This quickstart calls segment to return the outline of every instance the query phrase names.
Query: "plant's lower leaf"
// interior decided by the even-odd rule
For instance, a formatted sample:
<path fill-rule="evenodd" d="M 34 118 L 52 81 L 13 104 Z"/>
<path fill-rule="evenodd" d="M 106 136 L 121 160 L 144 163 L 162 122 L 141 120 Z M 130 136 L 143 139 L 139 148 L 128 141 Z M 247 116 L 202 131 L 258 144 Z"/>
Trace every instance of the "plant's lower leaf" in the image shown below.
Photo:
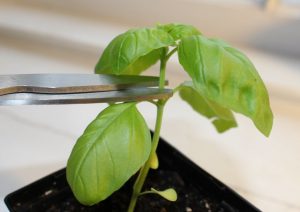
<path fill-rule="evenodd" d="M 229 129 L 237 126 L 237 124 L 234 117 L 232 112 L 229 110 L 207 99 L 200 93 L 195 89 L 192 82 L 185 82 L 178 87 L 179 91 L 180 97 L 190 105 L 195 111 L 204 116 L 212 120 L 213 125 L 214 125 L 218 132 L 223 132 Z"/>
<path fill-rule="evenodd" d="M 167 190 L 159 191 L 153 188 L 151 188 L 151 192 L 156 194 L 159 195 L 167 200 L 171 201 L 173 202 L 177 200 L 177 191 L 176 193 L 175 189 L 171 188 L 165 189 Z"/>
<path fill-rule="evenodd" d="M 151 138 L 149 130 L 142 115 L 138 111 L 136 107 L 136 103 L 124 103 L 112 105 L 103 110 L 91 124 L 87 128 L 77 142 L 73 149 L 67 164 L 67 179 L 76 197 L 82 204 L 89 205 L 95 204 L 105 199 L 118 189 L 145 163 L 149 156 L 151 148 Z"/>

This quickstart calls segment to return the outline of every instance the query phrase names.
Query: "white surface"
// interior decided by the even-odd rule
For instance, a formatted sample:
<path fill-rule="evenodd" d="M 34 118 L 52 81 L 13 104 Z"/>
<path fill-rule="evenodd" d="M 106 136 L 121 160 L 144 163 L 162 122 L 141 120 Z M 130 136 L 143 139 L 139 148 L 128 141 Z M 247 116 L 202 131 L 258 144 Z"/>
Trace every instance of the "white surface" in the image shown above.
<path fill-rule="evenodd" d="M 300 134 L 299 128 L 300 124 L 300 62 L 296 60 L 285 59 L 278 56 L 271 56 L 253 49 L 244 48 L 244 50 L 254 62 L 270 90 L 272 106 L 275 117 L 273 130 L 269 138 L 264 138 L 247 118 L 237 116 L 240 127 L 221 135 L 217 134 L 208 120 L 199 116 L 176 96 L 167 104 L 162 134 L 170 142 L 202 167 L 222 181 L 229 185 L 264 211 L 300 211 L 300 144 L 299 140 Z M 92 105 L 42 106 L 32 106 L 0 107 L 0 211 L 7 211 L 2 200 L 5 195 L 43 176 L 64 166 L 74 143 L 85 127 L 105 105 Z M 8 19 L 19 13 L 6 11 L 0 14 L 1 18 L 5 17 L 16 25 L 11 25 L 0 19 L 0 68 L 0 74 L 19 73 L 49 73 L 62 72 L 91 73 L 98 56 L 95 52 L 99 51 L 97 45 L 101 46 L 108 42 L 108 38 L 122 31 L 123 27 L 102 23 L 97 27 L 95 23 L 80 21 L 75 25 L 77 19 L 63 15 L 59 16 L 69 23 L 64 32 L 55 32 L 65 25 L 50 14 L 40 17 L 30 12 L 31 16 L 26 16 L 25 12 L 19 11 L 22 18 L 22 24 L 18 25 L 17 21 L 12 21 Z M 152 128 L 155 120 L 155 109 L 152 105 L 144 103 L 139 106 L 147 121 Z M 172 71 L 168 75 L 172 85 L 185 79 L 186 75 L 178 72 L 180 68 L 174 62 L 167 67 Z M 33 26 L 29 31 L 27 27 L 34 20 L 39 23 L 45 21 L 45 25 L 54 27 L 53 31 L 45 28 L 44 35 Z M 50 37 L 54 40 L 51 44 L 41 41 L 43 36 Z M 28 33 L 26 39 L 20 34 L 16 35 L 16 31 Z M 83 28 L 88 30 L 80 36 L 75 35 Z M 78 52 L 79 48 L 84 48 L 84 52 Z M 72 43 L 78 47 L 70 48 Z"/>

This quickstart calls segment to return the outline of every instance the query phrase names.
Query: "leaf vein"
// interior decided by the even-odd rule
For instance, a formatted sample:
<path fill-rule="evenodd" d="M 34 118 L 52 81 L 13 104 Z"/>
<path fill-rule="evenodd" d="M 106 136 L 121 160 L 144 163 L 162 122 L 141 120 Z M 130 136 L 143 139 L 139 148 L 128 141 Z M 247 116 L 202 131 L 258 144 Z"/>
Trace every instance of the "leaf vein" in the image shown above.
<path fill-rule="evenodd" d="M 96 144 L 95 140 L 97 140 L 102 137 L 102 136 L 104 133 L 114 121 L 120 117 L 120 116 L 121 115 L 117 116 L 108 123 L 110 124 L 107 124 L 105 129 L 100 132 L 96 133 L 101 135 L 94 136 L 97 138 L 92 139 L 94 140 L 90 142 L 92 143 L 91 145 L 81 158 L 82 158 L 79 163 L 75 172 L 76 173 L 80 173 L 82 166 L 82 164 L 86 161 L 87 157 L 87 155 Z M 132 109 L 130 108 L 136 104 L 132 104 L 132 105 L 122 111 L 121 113 L 125 113 L 127 110 Z M 77 178 L 76 177 L 80 175 L 76 174 L 73 176 L 75 177 L 73 182 L 76 181 Z"/>

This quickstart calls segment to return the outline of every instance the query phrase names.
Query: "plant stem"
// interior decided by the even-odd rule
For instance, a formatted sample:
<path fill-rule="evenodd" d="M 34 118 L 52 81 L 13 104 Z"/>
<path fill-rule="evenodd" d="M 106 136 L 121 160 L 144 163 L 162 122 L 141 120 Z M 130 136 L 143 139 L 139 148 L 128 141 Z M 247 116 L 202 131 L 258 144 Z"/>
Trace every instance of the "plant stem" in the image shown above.
<path fill-rule="evenodd" d="M 152 145 L 150 154 L 149 158 L 145 164 L 141 169 L 133 187 L 133 193 L 131 197 L 130 203 L 128 208 L 128 212 L 134 212 L 135 207 L 136 205 L 137 199 L 140 194 L 145 181 L 149 171 L 151 162 L 153 157 L 155 157 L 156 151 L 159 141 L 160 133 L 162 122 L 163 113 L 165 104 L 168 100 L 158 100 L 156 103 L 157 107 L 157 111 L 156 122 L 154 133 L 152 141 Z M 163 52 L 161 59 L 160 68 L 159 89 L 164 89 L 165 85 L 165 80 L 166 64 L 169 57 L 167 57 L 167 47 Z"/>
<path fill-rule="evenodd" d="M 178 49 L 178 47 L 176 47 L 170 51 L 166 56 L 166 62 Z"/>
<path fill-rule="evenodd" d="M 133 212 L 136 204 L 137 199 L 140 193 L 148 173 L 150 168 L 150 165 L 152 157 L 155 157 L 155 153 L 158 145 L 160 132 L 162 121 L 164 106 L 166 102 L 165 100 L 159 100 L 157 103 L 157 111 L 156 124 L 152 142 L 152 145 L 149 159 L 141 169 L 138 177 L 135 182 L 133 189 L 133 193 L 131 197 L 130 204 L 128 210 L 128 212 Z"/>
<path fill-rule="evenodd" d="M 167 57 L 167 49 L 164 49 L 163 53 L 162 54 L 160 65 L 160 72 L 159 83 L 159 87 L 160 89 L 164 89 L 165 85 L 165 75 L 166 71 Z"/>

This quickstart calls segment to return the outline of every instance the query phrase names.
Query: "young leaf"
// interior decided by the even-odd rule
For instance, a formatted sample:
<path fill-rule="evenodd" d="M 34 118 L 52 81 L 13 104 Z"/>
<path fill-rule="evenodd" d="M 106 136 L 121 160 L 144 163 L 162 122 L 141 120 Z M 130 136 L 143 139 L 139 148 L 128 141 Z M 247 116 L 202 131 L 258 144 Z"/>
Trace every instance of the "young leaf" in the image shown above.
<path fill-rule="evenodd" d="M 120 35 L 113 39 L 104 51 L 100 59 L 95 68 L 95 73 L 116 74 L 118 75 L 123 74 L 129 74 L 136 75 L 140 73 L 152 65 L 157 62 L 160 57 L 161 53 L 163 47 L 167 47 L 174 44 L 174 40 L 168 33 L 161 29 L 153 28 L 142 28 L 130 30 Z"/>
<path fill-rule="evenodd" d="M 255 125 L 264 135 L 268 136 L 272 127 L 273 117 L 270 107 L 268 94 L 264 84 L 257 72 L 255 68 L 247 57 L 240 52 L 221 41 L 213 39 L 209 39 L 200 35 L 187 37 L 182 39 L 179 45 L 178 54 L 179 60 L 181 64 L 193 80 L 194 87 L 206 98 L 224 107 L 247 116 L 252 119 Z"/>
<path fill-rule="evenodd" d="M 233 115 L 231 111 L 223 107 L 218 104 L 211 101 L 205 98 L 200 92 L 195 89 L 192 83 L 193 82 L 185 82 L 179 86 L 179 91 L 180 97 L 190 105 L 195 111 L 204 116 L 212 120 L 213 125 L 214 125 L 218 132 L 223 132 L 229 129 L 237 126 L 237 124 Z"/>
<path fill-rule="evenodd" d="M 167 189 L 163 191 L 159 191 L 153 188 L 151 188 L 151 192 L 157 194 L 170 201 L 174 201 L 173 202 L 177 200 L 177 195 L 176 191 L 172 188 Z"/>
<path fill-rule="evenodd" d="M 171 23 L 171 24 L 162 25 L 158 25 L 158 29 L 159 28 L 164 30 L 172 36 L 174 40 L 179 40 L 185 37 L 191 36 L 194 35 L 200 35 L 201 33 L 194 27 L 190 25 L 179 24 L 175 23 Z"/>
<path fill-rule="evenodd" d="M 150 168 L 153 169 L 157 169 L 159 166 L 159 162 L 156 152 L 155 153 L 153 156 L 153 157 L 150 158 Z"/>
<path fill-rule="evenodd" d="M 73 149 L 67 164 L 67 179 L 70 186 L 77 199 L 83 204 L 88 205 L 93 205 L 105 199 L 122 186 L 145 162 L 149 156 L 151 148 L 151 138 L 149 130 L 142 116 L 138 111 L 136 107 L 136 103 L 126 103 L 122 104 L 116 104 L 108 107 L 99 114 L 96 118 L 87 128 L 77 142 Z"/>

